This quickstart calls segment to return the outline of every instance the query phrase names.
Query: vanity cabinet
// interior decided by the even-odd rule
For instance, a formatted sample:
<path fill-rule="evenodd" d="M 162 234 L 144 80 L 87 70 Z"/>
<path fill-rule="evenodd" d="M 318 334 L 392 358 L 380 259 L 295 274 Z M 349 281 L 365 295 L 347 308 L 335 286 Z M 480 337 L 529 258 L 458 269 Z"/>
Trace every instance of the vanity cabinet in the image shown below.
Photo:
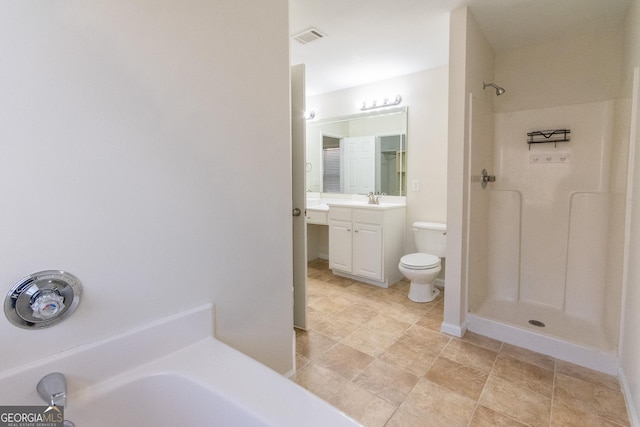
<path fill-rule="evenodd" d="M 398 263 L 403 253 L 404 239 L 404 221 L 405 211 L 404 206 L 396 206 L 385 208 L 365 205 L 356 207 L 330 206 L 328 218 L 329 226 L 329 265 L 335 274 L 352 278 L 379 286 L 386 287 L 401 279 L 402 275 L 397 268 Z"/>

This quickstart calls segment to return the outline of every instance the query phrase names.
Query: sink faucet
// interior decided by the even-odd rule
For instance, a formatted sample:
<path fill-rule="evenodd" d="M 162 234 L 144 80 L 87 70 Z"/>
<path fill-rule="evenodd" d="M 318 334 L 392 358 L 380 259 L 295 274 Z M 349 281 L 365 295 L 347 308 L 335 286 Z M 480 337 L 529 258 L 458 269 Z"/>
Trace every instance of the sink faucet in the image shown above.
<path fill-rule="evenodd" d="M 44 401 L 51 406 L 61 406 L 66 407 L 67 393 L 67 385 L 65 376 L 62 373 L 54 372 L 43 377 L 37 384 L 37 392 Z"/>
<path fill-rule="evenodd" d="M 373 192 L 369 192 L 368 197 L 368 204 L 379 204 L 379 196 L 376 196 Z"/>

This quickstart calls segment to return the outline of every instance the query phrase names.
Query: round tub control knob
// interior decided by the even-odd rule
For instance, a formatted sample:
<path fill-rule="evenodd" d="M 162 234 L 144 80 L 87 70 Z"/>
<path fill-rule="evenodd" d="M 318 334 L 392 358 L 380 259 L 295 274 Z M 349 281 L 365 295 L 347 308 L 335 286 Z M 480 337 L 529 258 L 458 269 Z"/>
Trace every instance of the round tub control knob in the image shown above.
<path fill-rule="evenodd" d="M 33 312 L 33 317 L 41 319 L 49 319 L 55 317 L 56 315 L 64 310 L 64 297 L 57 293 L 56 291 L 48 290 L 40 293 L 40 294 L 31 305 Z"/>

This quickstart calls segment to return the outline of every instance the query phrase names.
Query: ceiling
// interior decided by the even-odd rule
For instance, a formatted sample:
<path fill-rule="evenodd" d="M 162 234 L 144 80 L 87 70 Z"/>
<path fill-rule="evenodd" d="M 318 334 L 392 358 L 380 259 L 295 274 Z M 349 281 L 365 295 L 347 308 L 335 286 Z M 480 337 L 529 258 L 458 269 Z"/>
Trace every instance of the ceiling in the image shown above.
<path fill-rule="evenodd" d="M 290 36 L 314 27 L 327 36 L 304 45 L 291 40 L 291 64 L 306 64 L 307 95 L 315 95 L 412 73 L 448 64 L 449 13 L 459 7 L 468 6 L 486 37 L 496 51 L 515 48 L 570 33 L 618 25 L 622 20 L 631 0 L 392 0 L 290 0 Z"/>

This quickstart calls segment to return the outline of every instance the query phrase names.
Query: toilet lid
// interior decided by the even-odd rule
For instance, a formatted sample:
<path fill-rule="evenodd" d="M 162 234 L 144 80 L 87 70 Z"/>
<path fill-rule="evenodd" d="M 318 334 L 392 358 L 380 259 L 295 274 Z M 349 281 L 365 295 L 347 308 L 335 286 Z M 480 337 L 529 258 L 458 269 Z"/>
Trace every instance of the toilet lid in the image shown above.
<path fill-rule="evenodd" d="M 428 269 L 436 267 L 440 264 L 440 258 L 436 256 L 431 254 L 419 253 L 414 253 L 403 256 L 400 260 L 401 264 L 407 268 L 414 269 Z"/>

